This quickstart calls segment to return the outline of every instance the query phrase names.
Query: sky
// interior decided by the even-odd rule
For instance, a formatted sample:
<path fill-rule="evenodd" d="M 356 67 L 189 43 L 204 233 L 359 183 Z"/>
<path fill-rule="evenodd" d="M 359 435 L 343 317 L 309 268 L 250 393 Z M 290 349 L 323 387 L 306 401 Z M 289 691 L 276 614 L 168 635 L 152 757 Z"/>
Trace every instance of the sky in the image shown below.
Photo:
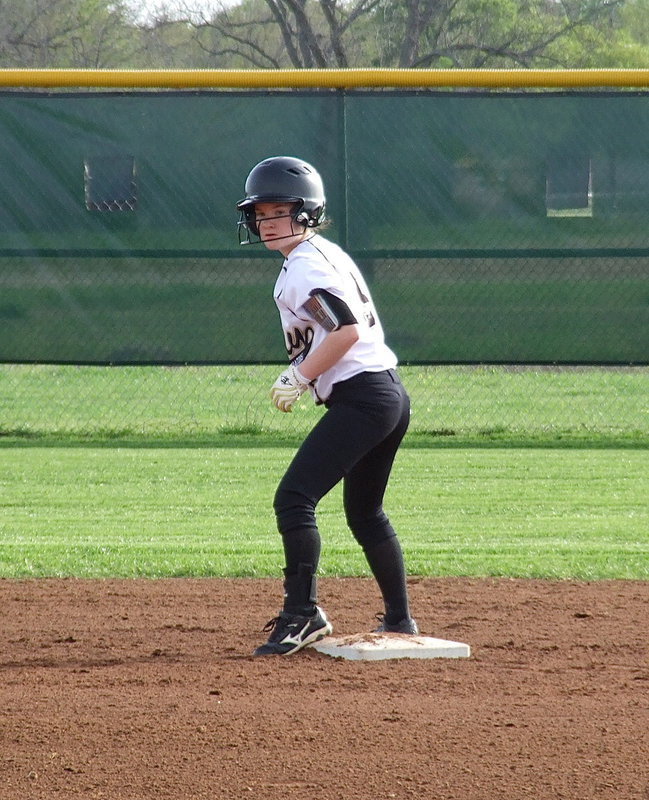
<path fill-rule="evenodd" d="M 128 3 L 133 9 L 138 11 L 138 20 L 146 19 L 147 14 L 151 14 L 163 7 L 171 10 L 176 9 L 182 10 L 189 9 L 205 13 L 220 5 L 233 5 L 232 0 L 199 0 L 128 0 Z"/>

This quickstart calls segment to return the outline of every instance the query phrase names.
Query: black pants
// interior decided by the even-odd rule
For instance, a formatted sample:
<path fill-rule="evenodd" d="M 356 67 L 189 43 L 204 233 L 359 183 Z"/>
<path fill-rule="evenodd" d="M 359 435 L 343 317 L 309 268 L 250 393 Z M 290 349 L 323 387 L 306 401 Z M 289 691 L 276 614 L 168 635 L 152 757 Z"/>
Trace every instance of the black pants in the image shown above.
<path fill-rule="evenodd" d="M 301 565 L 310 565 L 315 573 L 320 558 L 320 538 L 316 522 L 315 510 L 320 499 L 342 480 L 344 508 L 347 522 L 354 536 L 363 548 L 386 601 L 386 615 L 390 606 L 394 609 L 393 617 L 402 614 L 405 602 L 405 577 L 401 552 L 395 533 L 383 508 L 383 499 L 396 453 L 409 424 L 410 404 L 408 396 L 395 371 L 389 370 L 378 373 L 362 373 L 335 385 L 332 393 L 326 404 L 327 410 L 300 447 L 280 483 L 275 496 L 274 506 L 279 530 L 283 537 L 287 576 L 298 574 Z M 388 545 L 378 546 L 389 540 Z"/>

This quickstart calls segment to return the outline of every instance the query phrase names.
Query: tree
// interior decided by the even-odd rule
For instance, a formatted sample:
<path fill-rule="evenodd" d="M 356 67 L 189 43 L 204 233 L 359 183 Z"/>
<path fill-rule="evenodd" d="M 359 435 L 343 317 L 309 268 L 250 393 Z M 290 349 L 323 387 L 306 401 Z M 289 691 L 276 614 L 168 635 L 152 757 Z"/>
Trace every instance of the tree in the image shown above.
<path fill-rule="evenodd" d="M 390 32 L 384 39 L 394 44 L 383 52 L 383 65 L 417 68 L 432 67 L 482 68 L 491 67 L 577 67 L 590 53 L 593 38 L 599 38 L 601 29 L 609 29 L 611 15 L 616 8 L 624 4 L 624 0 L 509 0 L 402 0 L 396 3 L 386 0 L 377 11 L 381 18 L 381 25 Z"/>
<path fill-rule="evenodd" d="M 194 29 L 187 21 L 163 14 L 158 13 L 155 17 L 141 22 L 138 26 L 138 36 L 139 44 L 134 66 L 139 68 L 160 69 L 199 68 L 209 68 L 211 64 L 208 56 L 197 43 Z"/>
<path fill-rule="evenodd" d="M 609 35 L 599 42 L 593 57 L 601 67 L 611 67 L 646 68 L 649 64 L 649 0 L 627 0 L 612 17 Z"/>
<path fill-rule="evenodd" d="M 649 59 L 649 0 L 238 0 L 158 0 L 154 10 L 142 0 L 0 0 L 0 66 L 103 68 L 126 67 L 171 68 L 221 68 L 472 67 L 643 67 Z"/>
<path fill-rule="evenodd" d="M 231 59 L 248 66 L 272 68 L 290 67 L 297 68 L 322 68 L 335 67 L 344 68 L 355 65 L 359 51 L 357 29 L 362 34 L 362 25 L 358 24 L 379 5 L 381 0 L 252 0 L 245 0 L 242 4 L 233 8 L 222 8 L 213 16 L 194 23 L 199 35 L 200 46 L 217 59 Z"/>
<path fill-rule="evenodd" d="M 611 18 L 626 0 L 244 0 L 241 4 L 230 8 L 222 7 L 212 15 L 205 15 L 193 21 L 199 45 L 213 60 L 213 66 L 226 66 L 317 68 L 377 66 L 392 67 L 489 67 L 590 66 L 594 52 L 600 55 L 611 35 Z"/>
<path fill-rule="evenodd" d="M 124 0 L 24 0 L 19 4 L 12 0 L 0 0 L 0 66 L 9 67 L 50 68 L 54 67 L 105 68 L 121 65 L 137 43 Z"/>

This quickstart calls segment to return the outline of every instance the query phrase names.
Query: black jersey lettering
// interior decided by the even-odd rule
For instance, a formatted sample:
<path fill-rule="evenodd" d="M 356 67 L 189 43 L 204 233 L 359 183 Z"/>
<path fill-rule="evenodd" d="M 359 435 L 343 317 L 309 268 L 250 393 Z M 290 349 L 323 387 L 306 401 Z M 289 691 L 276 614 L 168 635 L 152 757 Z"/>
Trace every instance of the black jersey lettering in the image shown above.
<path fill-rule="evenodd" d="M 288 356 L 290 361 L 294 361 L 298 356 L 302 356 L 302 360 L 310 350 L 314 336 L 314 331 L 312 327 L 308 326 L 303 330 L 299 328 L 294 328 L 286 332 L 286 344 Z"/>

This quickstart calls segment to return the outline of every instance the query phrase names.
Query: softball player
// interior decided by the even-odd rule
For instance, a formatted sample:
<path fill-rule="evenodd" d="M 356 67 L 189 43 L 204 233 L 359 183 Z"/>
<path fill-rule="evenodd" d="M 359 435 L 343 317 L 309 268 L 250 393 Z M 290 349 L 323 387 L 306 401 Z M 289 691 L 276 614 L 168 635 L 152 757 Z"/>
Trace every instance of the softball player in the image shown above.
<path fill-rule="evenodd" d="M 385 343 L 383 331 L 367 285 L 354 261 L 339 247 L 314 231 L 325 220 L 325 196 L 321 177 L 311 165 L 294 157 L 271 157 L 253 167 L 245 183 L 245 198 L 239 202 L 239 239 L 242 244 L 259 242 L 285 256 L 273 296 L 279 311 L 290 365 L 273 384 L 270 396 L 278 409 L 287 413 L 306 391 L 327 410 L 299 448 L 275 492 L 274 508 L 285 554 L 283 610 L 263 628 L 269 635 L 268 641 L 255 650 L 255 655 L 288 655 L 333 632 L 324 611 L 317 605 L 316 578 L 321 546 L 315 511 L 318 501 L 342 480 L 346 522 L 362 548 L 381 592 L 385 609 L 378 631 L 417 634 L 417 625 L 410 615 L 403 556 L 400 543 L 381 505 L 395 455 L 409 424 L 410 402 L 395 370 L 397 359 Z"/>

